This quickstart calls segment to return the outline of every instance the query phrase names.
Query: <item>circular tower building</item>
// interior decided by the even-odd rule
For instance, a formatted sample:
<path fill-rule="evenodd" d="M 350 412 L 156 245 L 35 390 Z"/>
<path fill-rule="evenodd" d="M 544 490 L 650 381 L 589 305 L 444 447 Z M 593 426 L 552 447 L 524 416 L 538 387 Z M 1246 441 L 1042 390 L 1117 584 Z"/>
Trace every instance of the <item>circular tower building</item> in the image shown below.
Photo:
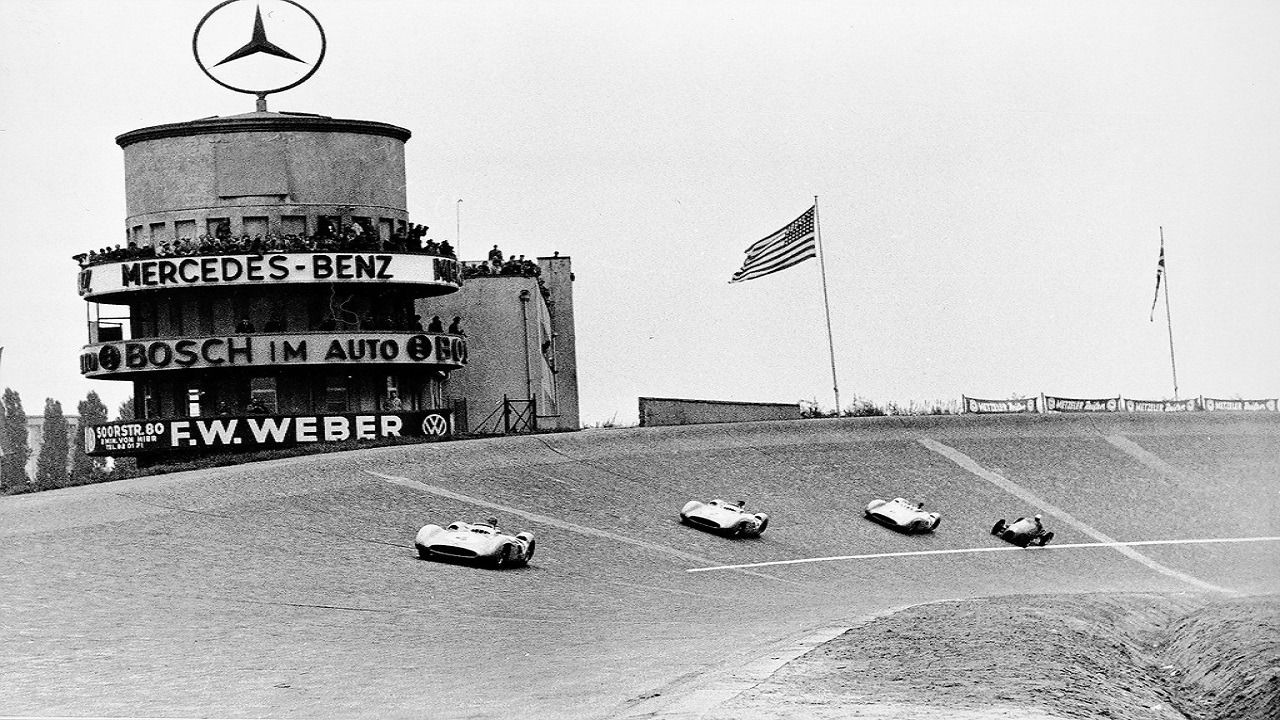
<path fill-rule="evenodd" d="M 461 284 L 457 261 L 447 243 L 423 242 L 423 228 L 410 224 L 406 207 L 404 146 L 411 132 L 395 125 L 306 114 L 261 112 L 142 128 L 116 138 L 124 152 L 127 207 L 125 243 L 80 255 L 79 295 L 89 303 L 89 342 L 81 355 L 81 373 L 90 378 L 132 382 L 136 421 L 85 428 L 86 444 L 94 454 L 167 454 L 215 449 L 235 450 L 323 441 L 368 440 L 397 435 L 443 435 L 451 431 L 451 417 L 441 394 L 447 373 L 467 364 L 466 338 L 415 316 L 415 300 L 456 292 Z"/>

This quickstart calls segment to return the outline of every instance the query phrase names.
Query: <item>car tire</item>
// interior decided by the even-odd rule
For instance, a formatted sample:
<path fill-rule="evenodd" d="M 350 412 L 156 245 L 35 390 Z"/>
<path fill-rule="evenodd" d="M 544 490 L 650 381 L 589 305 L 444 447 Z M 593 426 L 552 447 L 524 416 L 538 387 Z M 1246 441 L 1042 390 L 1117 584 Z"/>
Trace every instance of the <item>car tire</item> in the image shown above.
<path fill-rule="evenodd" d="M 1054 537 L 1054 532 L 1050 531 L 1041 536 L 1039 544 L 1042 547 L 1048 544 Z"/>
<path fill-rule="evenodd" d="M 420 559 L 425 560 L 429 560 L 432 558 L 432 554 L 430 550 L 423 546 L 417 546 L 417 552 Z"/>
<path fill-rule="evenodd" d="M 931 532 L 935 531 L 939 527 L 941 520 L 940 516 L 938 519 L 937 517 L 929 527 L 928 525 L 928 531 Z"/>
<path fill-rule="evenodd" d="M 680 524 L 684 525 L 688 525 L 690 524 L 687 516 L 682 513 L 679 517 Z"/>
<path fill-rule="evenodd" d="M 744 538 L 748 533 L 747 523 L 740 523 L 735 526 L 731 534 L 735 538 Z"/>
<path fill-rule="evenodd" d="M 1005 519 L 1000 519 L 994 525 L 991 530 L 992 535 L 998 536 L 1002 533 L 1006 526 Z"/>
<path fill-rule="evenodd" d="M 769 519 L 765 518 L 761 523 L 756 533 L 757 536 L 762 535 L 767 528 L 769 523 Z"/>
<path fill-rule="evenodd" d="M 1025 537 L 1017 540 L 1016 544 L 1020 547 L 1026 549 L 1031 543 L 1031 537 Z"/>
<path fill-rule="evenodd" d="M 494 569 L 503 569 L 509 563 L 510 549 L 510 545 L 504 545 L 497 555 L 493 558 L 492 563 Z"/>

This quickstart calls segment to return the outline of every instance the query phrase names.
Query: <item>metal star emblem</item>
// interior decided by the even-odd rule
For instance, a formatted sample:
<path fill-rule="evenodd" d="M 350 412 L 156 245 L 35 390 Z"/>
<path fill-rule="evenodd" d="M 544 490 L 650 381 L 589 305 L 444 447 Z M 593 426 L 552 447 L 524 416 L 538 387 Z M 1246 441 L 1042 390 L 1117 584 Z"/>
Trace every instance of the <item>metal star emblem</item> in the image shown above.
<path fill-rule="evenodd" d="M 267 39 L 259 5 L 256 9 L 254 27 L 252 33 L 251 40 L 243 46 L 213 66 L 216 67 L 234 60 L 258 53 L 262 53 L 300 62 L 304 62 L 280 47 L 272 43 Z"/>

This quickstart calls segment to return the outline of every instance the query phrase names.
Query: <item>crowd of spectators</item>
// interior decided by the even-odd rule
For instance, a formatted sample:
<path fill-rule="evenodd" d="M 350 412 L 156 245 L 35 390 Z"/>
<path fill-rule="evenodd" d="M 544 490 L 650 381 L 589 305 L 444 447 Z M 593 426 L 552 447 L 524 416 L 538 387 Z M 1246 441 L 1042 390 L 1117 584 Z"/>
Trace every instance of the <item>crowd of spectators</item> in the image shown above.
<path fill-rule="evenodd" d="M 327 252 L 378 252 L 423 254 L 452 258 L 456 257 L 454 249 L 447 241 L 437 242 L 426 237 L 427 227 L 420 225 L 399 225 L 385 241 L 373 230 L 359 223 L 339 224 L 324 221 L 319 231 L 309 235 L 271 233 L 264 235 L 231 236 L 229 224 L 221 224 L 213 235 L 202 235 L 194 239 L 185 238 L 144 245 L 131 241 L 125 246 L 107 247 L 73 256 L 82 268 L 102 263 L 151 258 L 245 254 Z"/>
<path fill-rule="evenodd" d="M 496 244 L 489 250 L 487 261 L 481 261 L 464 263 L 462 267 L 462 278 L 502 276 L 537 277 L 541 275 L 541 268 L 535 261 L 527 260 L 524 255 L 517 256 L 513 255 L 504 259 L 504 254 Z"/>
<path fill-rule="evenodd" d="M 424 326 L 422 315 L 399 312 L 379 314 L 368 312 L 362 314 L 346 313 L 351 317 L 340 320 L 327 313 L 318 323 L 308 330 L 331 331 L 339 330 L 348 331 L 411 331 L 465 335 L 461 325 L 462 318 L 455 316 L 446 331 L 442 318 L 435 316 Z M 242 334 L 253 334 L 259 332 L 257 324 L 248 316 L 242 316 L 235 326 L 235 332 Z M 262 332 L 269 333 L 287 332 L 290 328 L 287 321 L 278 317 L 266 322 L 262 328 Z"/>

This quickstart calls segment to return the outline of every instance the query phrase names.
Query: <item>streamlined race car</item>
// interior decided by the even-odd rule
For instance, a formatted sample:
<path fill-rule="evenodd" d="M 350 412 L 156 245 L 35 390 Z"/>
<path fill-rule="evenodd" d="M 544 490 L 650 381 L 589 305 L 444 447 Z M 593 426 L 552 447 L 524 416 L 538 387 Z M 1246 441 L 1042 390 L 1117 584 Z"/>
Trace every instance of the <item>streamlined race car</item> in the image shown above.
<path fill-rule="evenodd" d="M 764 513 L 747 513 L 743 508 L 744 504 L 741 500 L 735 504 L 727 503 L 719 499 L 715 499 L 707 503 L 695 500 L 687 503 L 680 511 L 680 522 L 708 531 L 726 533 L 736 537 L 759 537 L 768 526 L 769 516 Z"/>
<path fill-rule="evenodd" d="M 1037 515 L 1032 518 L 1020 517 L 1012 523 L 1007 525 L 1004 519 L 998 520 L 991 530 L 991 534 L 1020 547 L 1025 548 L 1032 544 L 1043 546 L 1048 544 L 1054 538 L 1054 533 L 1050 531 L 1044 531 L 1040 522 L 1041 516 Z"/>
<path fill-rule="evenodd" d="M 526 566 L 535 553 L 535 541 L 532 533 L 526 532 L 511 535 L 498 530 L 495 518 L 486 523 L 455 522 L 446 527 L 429 524 L 420 529 L 415 539 L 415 544 L 420 558 L 436 560 L 459 560 L 485 563 L 499 569 L 508 566 Z"/>
<path fill-rule="evenodd" d="M 934 531 L 940 523 L 940 514 L 936 512 L 924 512 L 923 503 L 912 502 L 900 497 L 889 501 L 878 499 L 873 500 L 866 506 L 865 515 L 868 519 L 904 533 L 922 533 Z"/>

